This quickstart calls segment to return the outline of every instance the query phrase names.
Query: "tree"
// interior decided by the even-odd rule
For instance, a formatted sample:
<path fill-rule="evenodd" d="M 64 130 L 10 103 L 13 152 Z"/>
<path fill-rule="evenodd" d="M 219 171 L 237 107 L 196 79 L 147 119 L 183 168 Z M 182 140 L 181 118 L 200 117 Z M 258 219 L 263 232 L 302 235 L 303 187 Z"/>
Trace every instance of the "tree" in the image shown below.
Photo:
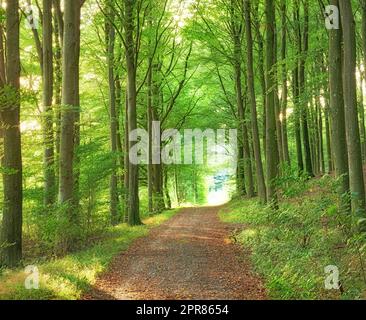
<path fill-rule="evenodd" d="M 348 194 L 349 190 L 348 160 L 347 155 L 347 147 L 346 132 L 345 115 L 342 76 L 342 31 L 339 29 L 333 29 L 329 31 L 329 74 L 330 104 L 329 108 L 331 119 L 332 147 L 334 155 L 336 175 L 341 179 L 341 182 L 339 190 L 340 197 L 347 201 L 343 204 L 345 212 L 349 210 L 349 207 L 346 195 Z M 338 6 L 338 0 L 332 0 L 332 5 Z"/>
<path fill-rule="evenodd" d="M 108 70 L 109 94 L 109 103 L 110 125 L 110 140 L 112 156 L 112 171 L 110 179 L 110 203 L 111 225 L 117 225 L 119 221 L 118 214 L 118 205 L 119 201 L 118 192 L 117 156 L 118 151 L 118 118 L 116 100 L 115 65 L 115 31 L 114 25 L 106 19 L 107 58 Z M 109 0 L 107 6 L 110 15 L 109 19 L 113 22 L 115 14 L 114 13 L 113 3 Z"/>
<path fill-rule="evenodd" d="M 125 34 L 126 60 L 128 84 L 128 131 L 129 133 L 137 129 L 137 89 L 136 85 L 137 67 L 136 50 L 134 38 L 135 21 L 134 20 L 135 15 L 134 12 L 136 4 L 133 0 L 124 0 L 125 8 L 125 26 L 124 24 Z M 141 224 L 139 212 L 139 170 L 138 165 L 133 163 L 130 160 L 129 165 L 128 174 L 129 186 L 128 190 L 129 194 L 128 201 L 128 221 L 129 225 L 137 225 Z M 129 141 L 129 151 L 133 148 L 136 143 L 135 141 Z"/>
<path fill-rule="evenodd" d="M 267 101 L 266 110 L 266 149 L 267 187 L 267 196 L 268 200 L 274 208 L 277 208 L 277 196 L 275 184 L 278 173 L 278 157 L 277 140 L 276 125 L 275 108 L 274 73 L 273 69 L 275 62 L 274 52 L 275 40 L 275 8 L 273 0 L 266 0 L 265 12 L 266 18 L 266 78 L 267 94 L 266 103 Z"/>
<path fill-rule="evenodd" d="M 2 237 L 1 242 L 3 246 L 2 253 L 2 261 L 4 265 L 11 267 L 16 266 L 20 261 L 22 257 L 22 207 L 23 199 L 22 176 L 21 136 L 20 129 L 20 57 L 19 42 L 19 4 L 18 0 L 7 1 L 6 12 L 6 63 L 5 67 L 6 81 L 5 85 L 1 89 L 2 93 L 5 97 L 5 101 L 2 103 L 0 113 L 1 126 L 3 130 L 4 148 L 4 156 L 2 161 L 3 173 L 4 201 L 2 228 Z"/>
<path fill-rule="evenodd" d="M 75 202 L 75 177 L 74 170 L 75 152 L 76 136 L 77 134 L 75 129 L 79 111 L 79 66 L 80 44 L 80 15 L 81 5 L 73 0 L 65 0 L 64 5 L 64 22 L 62 78 L 62 107 L 61 130 L 60 153 L 60 166 L 59 200 L 61 204 L 67 206 L 67 214 L 70 221 L 75 221 L 76 217 L 74 208 Z"/>
<path fill-rule="evenodd" d="M 254 74 L 253 63 L 253 42 L 252 38 L 251 17 L 251 8 L 249 0 L 244 0 L 244 7 L 245 29 L 247 47 L 247 78 L 249 95 L 251 111 L 251 117 L 252 131 L 254 152 L 256 164 L 256 168 L 258 188 L 258 193 L 260 198 L 263 203 L 265 203 L 267 199 L 266 194 L 266 188 L 263 170 L 259 133 L 257 118 L 257 110 L 255 88 Z"/>
<path fill-rule="evenodd" d="M 52 25 L 52 0 L 43 0 L 43 69 L 43 108 L 44 144 L 45 142 L 44 151 L 44 203 L 46 207 L 53 204 L 55 200 L 56 187 L 55 183 L 54 152 L 54 142 L 53 119 L 53 70 Z"/>
<path fill-rule="evenodd" d="M 246 115 L 246 109 L 244 103 L 242 77 L 242 43 L 243 23 L 238 18 L 236 11 L 235 1 L 232 0 L 230 9 L 231 13 L 231 34 L 233 41 L 233 60 L 236 95 L 236 100 L 238 112 L 238 118 L 243 147 L 244 165 L 244 169 L 247 186 L 246 187 L 247 197 L 254 197 L 254 182 L 252 170 L 252 165 L 247 124 Z"/>
<path fill-rule="evenodd" d="M 365 190 L 363 173 L 362 158 L 357 107 L 356 80 L 356 44 L 355 23 L 351 3 L 346 1 L 339 1 L 343 30 L 344 51 L 343 74 L 343 85 L 345 109 L 346 131 L 347 134 L 349 169 L 350 189 L 352 197 L 352 207 L 358 214 L 361 210 L 363 213 L 365 206 Z"/>
<path fill-rule="evenodd" d="M 298 36 L 297 40 L 298 44 L 299 64 L 298 88 L 299 92 L 299 96 L 301 100 L 300 107 L 300 112 L 301 122 L 303 133 L 303 141 L 305 160 L 305 166 L 306 172 L 308 176 L 312 177 L 314 176 L 312 164 L 310 140 L 309 136 L 308 115 L 308 101 L 306 97 L 306 60 L 308 51 L 309 43 L 309 4 L 308 0 L 303 1 L 304 11 L 304 25 L 303 32 L 301 32 L 301 26 L 299 23 L 297 32 Z M 297 0 L 297 6 L 300 4 Z M 299 6 L 297 9 L 300 10 Z"/>
<path fill-rule="evenodd" d="M 282 143 L 283 151 L 282 149 L 283 154 L 283 158 L 285 162 L 289 165 L 291 165 L 291 161 L 289 153 L 288 139 L 287 128 L 287 105 L 288 101 L 287 68 L 286 60 L 287 54 L 287 11 L 286 0 L 281 0 L 281 25 L 282 29 L 281 34 L 281 48 L 282 70 L 282 92 L 281 103 L 282 125 Z"/>

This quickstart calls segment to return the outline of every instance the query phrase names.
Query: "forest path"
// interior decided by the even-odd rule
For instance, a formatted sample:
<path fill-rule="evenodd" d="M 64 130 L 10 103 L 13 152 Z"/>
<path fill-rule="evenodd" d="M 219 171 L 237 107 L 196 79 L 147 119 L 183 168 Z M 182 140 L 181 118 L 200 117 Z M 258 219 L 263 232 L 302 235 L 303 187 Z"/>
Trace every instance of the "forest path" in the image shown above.
<path fill-rule="evenodd" d="M 249 259 L 249 252 L 245 252 L 242 248 L 230 242 L 229 237 L 235 226 L 222 223 L 218 217 L 219 207 L 204 207 L 200 208 L 187 208 L 159 227 L 152 230 L 148 236 L 137 240 L 124 252 L 115 258 L 108 272 L 101 276 L 92 290 L 82 299 L 91 300 L 119 300 L 190 299 L 214 300 L 219 299 L 236 299 L 240 300 L 255 299 L 265 299 L 266 295 L 260 279 L 251 270 Z"/>

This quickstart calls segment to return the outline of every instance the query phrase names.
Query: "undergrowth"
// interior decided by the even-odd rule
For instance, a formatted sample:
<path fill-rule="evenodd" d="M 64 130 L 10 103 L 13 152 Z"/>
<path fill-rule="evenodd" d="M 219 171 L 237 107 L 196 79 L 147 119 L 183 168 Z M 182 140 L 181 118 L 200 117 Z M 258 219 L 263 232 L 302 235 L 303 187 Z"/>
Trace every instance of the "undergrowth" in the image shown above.
<path fill-rule="evenodd" d="M 98 275 L 105 271 L 114 256 L 120 252 L 127 249 L 133 240 L 147 235 L 150 229 L 159 225 L 173 216 L 178 210 L 171 210 L 144 220 L 144 226 L 129 227 L 125 224 L 115 227 L 109 229 L 104 239 L 98 242 L 89 248 L 66 256 L 60 259 L 55 259 L 49 262 L 35 261 L 31 263 L 38 268 L 40 277 L 39 289 L 34 289 L 30 290 L 26 289 L 24 284 L 27 276 L 23 269 L 14 271 L 4 270 L 0 273 L 0 299 L 31 300 L 70 300 L 79 299 L 83 293 L 87 291 L 95 282 Z"/>
<path fill-rule="evenodd" d="M 234 236 L 238 242 L 251 249 L 253 264 L 256 270 L 264 279 L 270 297 L 276 299 L 366 299 L 366 247 L 365 235 L 353 231 L 354 227 L 353 216 L 340 213 L 336 195 L 337 182 L 334 178 L 327 176 L 320 179 L 305 180 L 292 178 L 282 182 L 282 191 L 280 205 L 280 209 L 276 212 L 259 204 L 257 199 L 249 200 L 235 199 L 219 213 L 223 221 L 230 223 L 242 223 L 244 228 Z M 339 269 L 339 289 L 325 290 L 325 279 L 330 275 L 325 272 L 325 267 L 330 265 L 335 266 Z"/>

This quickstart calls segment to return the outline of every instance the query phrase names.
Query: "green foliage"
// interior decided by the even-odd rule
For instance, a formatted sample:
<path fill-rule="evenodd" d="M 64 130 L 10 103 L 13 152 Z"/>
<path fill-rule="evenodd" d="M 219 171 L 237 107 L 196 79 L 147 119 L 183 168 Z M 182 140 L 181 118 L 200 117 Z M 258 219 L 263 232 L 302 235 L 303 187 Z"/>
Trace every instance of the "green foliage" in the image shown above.
<path fill-rule="evenodd" d="M 361 299 L 365 297 L 366 287 L 365 259 L 366 249 L 365 234 L 345 232 L 345 225 L 351 228 L 354 222 L 351 216 L 346 217 L 339 210 L 336 193 L 337 180 L 327 176 L 322 179 L 308 181 L 302 180 L 301 188 L 299 181 L 293 178 L 286 179 L 286 183 L 291 192 L 291 198 L 288 194 L 279 210 L 275 212 L 258 204 L 257 200 L 235 200 L 219 213 L 221 218 L 225 222 L 245 224 L 245 228 L 234 236 L 242 244 L 251 248 L 253 254 L 252 259 L 256 269 L 265 279 L 267 288 L 271 297 L 275 299 Z M 325 290 L 324 283 L 326 276 L 324 268 L 329 265 L 336 265 L 340 271 L 341 290 Z"/>
<path fill-rule="evenodd" d="M 159 225 L 167 220 L 177 213 L 177 210 L 171 210 L 145 220 L 145 226 L 129 227 L 125 224 L 111 228 L 97 241 L 91 247 L 68 255 L 60 259 L 55 259 L 47 262 L 37 261 L 25 261 L 25 263 L 36 265 L 40 272 L 40 289 L 28 290 L 24 288 L 24 282 L 26 275 L 20 270 L 11 271 L 9 270 L 3 270 L 0 274 L 0 299 L 29 300 L 48 300 L 63 299 L 70 300 L 79 299 L 95 282 L 98 275 L 105 271 L 114 256 L 124 250 L 126 250 L 133 240 L 147 235 L 150 229 Z"/>

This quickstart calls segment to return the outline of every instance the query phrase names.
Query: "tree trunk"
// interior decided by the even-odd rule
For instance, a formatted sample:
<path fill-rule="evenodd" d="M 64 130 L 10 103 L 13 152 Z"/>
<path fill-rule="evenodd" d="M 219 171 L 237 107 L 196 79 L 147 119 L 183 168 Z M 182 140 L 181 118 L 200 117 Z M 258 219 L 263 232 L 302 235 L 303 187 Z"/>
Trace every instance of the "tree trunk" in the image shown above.
<path fill-rule="evenodd" d="M 349 174 L 350 184 L 350 189 L 352 196 L 352 207 L 357 214 L 364 213 L 365 205 L 365 192 L 363 172 L 361 148 L 358 120 L 357 104 L 356 81 L 356 44 L 355 23 L 351 3 L 347 1 L 339 1 L 342 20 L 343 32 L 344 54 L 343 77 L 343 84 L 345 108 L 346 129 L 348 145 Z"/>
<path fill-rule="evenodd" d="M 359 110 L 360 120 L 359 118 L 360 126 L 360 135 L 361 141 L 362 157 L 363 163 L 366 159 L 366 132 L 365 121 L 364 92 L 363 86 L 364 82 L 364 76 L 360 71 L 361 76 L 359 106 Z"/>
<path fill-rule="evenodd" d="M 287 49 L 287 20 L 286 11 L 287 13 L 286 5 L 286 1 L 282 0 L 281 5 L 281 19 L 282 23 L 281 48 L 282 70 L 282 95 L 281 102 L 282 124 L 282 143 L 283 151 L 282 149 L 283 154 L 283 158 L 287 165 L 291 166 L 291 161 L 289 153 L 288 139 L 287 128 L 287 104 L 288 96 L 287 73 L 287 67 L 286 63 Z"/>
<path fill-rule="evenodd" d="M 246 188 L 248 198 L 254 197 L 254 184 L 252 170 L 252 166 L 250 156 L 250 151 L 248 137 L 247 127 L 246 120 L 245 111 L 242 92 L 241 69 L 240 64 L 241 54 L 236 55 L 234 71 L 235 75 L 236 95 L 238 111 L 238 115 L 240 123 L 242 137 L 243 151 L 243 165 L 245 174 Z"/>
<path fill-rule="evenodd" d="M 137 129 L 137 99 L 136 76 L 137 71 L 134 35 L 134 14 L 135 4 L 133 0 L 125 0 L 125 30 L 126 52 L 126 59 L 128 79 L 128 127 L 129 133 Z M 129 195 L 128 206 L 128 223 L 132 226 L 141 224 L 139 212 L 139 170 L 138 165 L 129 161 L 129 187 L 128 191 Z M 129 151 L 135 146 L 136 142 L 134 141 L 129 141 Z"/>
<path fill-rule="evenodd" d="M 112 22 L 111 24 L 108 19 L 114 20 L 114 9 L 111 2 L 108 2 L 108 8 L 110 13 L 106 23 L 107 51 L 108 75 L 109 86 L 110 130 L 110 142 L 112 157 L 112 170 L 110 180 L 110 207 L 111 225 L 117 225 L 119 221 L 118 216 L 118 203 L 119 201 L 118 192 L 117 157 L 118 148 L 117 145 L 117 132 L 118 120 L 116 106 L 116 96 L 115 75 L 114 71 L 115 65 L 115 57 L 114 53 L 115 45 L 115 29 Z"/>
<path fill-rule="evenodd" d="M 129 147 L 129 140 L 128 109 L 128 89 L 126 90 L 125 109 L 125 122 L 124 143 L 125 149 L 124 156 L 124 186 L 123 190 L 124 198 L 124 222 L 128 222 L 128 213 L 129 207 L 128 203 L 129 199 L 129 191 L 128 193 L 129 187 L 129 151 L 128 153 Z"/>
<path fill-rule="evenodd" d="M 361 129 L 361 133 L 363 137 L 362 142 L 362 147 L 363 161 L 365 161 L 366 159 L 366 136 L 365 121 L 364 100 L 364 95 L 365 93 L 363 89 L 363 81 L 366 81 L 366 0 L 361 0 L 362 18 L 361 36 L 362 44 L 362 49 L 363 55 L 362 59 L 364 67 L 364 71 L 361 77 L 362 81 L 361 82 L 361 110 L 360 114 L 362 123 Z"/>
<path fill-rule="evenodd" d="M 330 131 L 331 131 L 330 127 L 329 114 L 329 106 L 327 102 L 326 101 L 325 113 L 325 117 L 326 137 L 326 145 L 328 168 L 328 173 L 329 173 L 333 172 L 334 168 L 333 161 L 332 149 L 331 146 L 332 142 L 331 135 Z"/>
<path fill-rule="evenodd" d="M 267 31 L 266 38 L 266 82 L 267 90 L 266 121 L 266 149 L 267 158 L 266 156 L 267 178 L 267 194 L 268 200 L 275 209 L 278 207 L 277 200 L 278 202 L 275 184 L 278 176 L 278 152 L 277 147 L 276 126 L 275 103 L 275 93 L 274 88 L 275 82 L 273 69 L 275 60 L 274 54 L 275 36 L 275 6 L 273 0 L 266 0 L 265 10 Z"/>
<path fill-rule="evenodd" d="M 306 59 L 308 51 L 309 33 L 308 34 L 309 20 L 309 5 L 308 0 L 305 0 L 304 5 L 304 18 L 305 20 L 303 34 L 301 37 L 301 29 L 299 25 L 298 30 L 298 41 L 299 49 L 298 53 L 300 54 L 299 65 L 299 94 L 301 101 L 300 106 L 301 122 L 303 133 L 304 152 L 305 158 L 305 166 L 306 172 L 310 178 L 314 176 L 312 165 L 310 139 L 309 135 L 308 118 L 308 112 L 307 107 L 308 101 L 306 97 L 306 93 L 305 88 L 306 84 L 305 71 Z"/>
<path fill-rule="evenodd" d="M 52 20 L 52 0 L 43 0 L 43 123 L 44 145 L 44 202 L 45 206 L 49 206 L 53 204 L 55 200 L 56 190 L 54 160 L 54 143 L 53 120 L 53 63 Z"/>
<path fill-rule="evenodd" d="M 21 145 L 20 122 L 20 99 L 19 95 L 20 83 L 20 61 L 19 38 L 19 25 L 20 23 L 18 10 L 19 4 L 18 0 L 7 1 L 6 14 L 6 55 L 7 59 L 6 64 L 6 82 L 9 92 L 4 103 L 1 107 L 1 120 L 3 129 L 4 141 L 4 155 L 2 165 L 6 170 L 3 172 L 4 200 L 2 227 L 2 236 L 1 243 L 5 244 L 1 256 L 3 264 L 10 267 L 16 266 L 20 261 L 22 257 L 22 198 L 23 194 L 22 185 L 22 166 Z"/>
<path fill-rule="evenodd" d="M 66 205 L 67 215 L 72 222 L 75 218 L 75 212 L 72 207 L 74 204 L 74 186 L 75 182 L 74 169 L 75 139 L 75 135 L 76 111 L 79 107 L 79 94 L 78 90 L 79 74 L 79 43 L 80 39 L 79 34 L 80 26 L 78 23 L 80 15 L 80 6 L 75 4 L 75 0 L 65 0 L 64 5 L 64 16 L 65 22 L 63 50 L 62 105 L 61 130 L 60 153 L 60 171 L 59 200 L 62 205 Z"/>
<path fill-rule="evenodd" d="M 164 190 L 166 202 L 167 206 L 166 204 L 167 209 L 171 209 L 172 207 L 171 199 L 169 191 L 168 178 L 168 170 L 167 166 L 165 166 L 164 175 Z"/>
<path fill-rule="evenodd" d="M 254 73 L 253 64 L 253 45 L 251 25 L 251 18 L 250 14 L 251 10 L 249 0 L 244 0 L 244 12 L 246 27 L 247 55 L 247 76 L 249 96 L 250 100 L 253 143 L 254 154 L 256 163 L 256 168 L 258 189 L 258 193 L 262 203 L 266 203 L 267 198 L 266 195 L 266 188 L 263 170 L 260 142 L 259 136 L 259 132 L 257 120 L 257 109 L 255 89 Z"/>
<path fill-rule="evenodd" d="M 266 85 L 265 81 L 264 58 L 264 44 L 263 37 L 261 33 L 260 29 L 261 24 L 259 18 L 259 3 L 257 2 L 255 6 L 254 15 L 254 20 L 255 30 L 258 46 L 258 54 L 259 56 L 257 61 L 258 65 L 258 69 L 261 88 L 263 108 L 262 119 L 262 124 L 263 128 L 262 129 L 263 149 L 266 150 Z"/>
<path fill-rule="evenodd" d="M 334 29 L 329 31 L 329 78 L 330 100 L 329 110 L 331 119 L 331 139 L 335 165 L 336 176 L 341 179 L 338 192 L 341 200 L 342 198 L 342 210 L 348 212 L 350 208 L 350 204 L 346 196 L 349 191 L 349 182 L 348 167 L 347 148 L 346 129 L 344 103 L 342 75 L 342 31 Z M 330 4 L 338 6 L 338 0 L 332 0 Z"/>
<path fill-rule="evenodd" d="M 61 96 L 62 88 L 62 43 L 63 35 L 60 26 L 60 22 L 56 14 L 54 16 L 54 29 L 55 51 L 55 55 L 54 59 L 55 61 L 54 74 L 55 78 L 54 81 L 54 88 L 55 106 L 54 104 L 55 114 L 54 112 L 56 126 L 55 131 L 55 161 L 54 159 L 55 170 L 54 168 L 55 176 L 56 192 L 59 185 L 59 166 L 61 131 L 61 112 L 62 94 Z M 59 6 L 59 0 L 52 1 L 54 6 L 53 8 L 56 13 L 57 11 L 57 6 Z"/>
<path fill-rule="evenodd" d="M 293 72 L 293 99 L 295 111 L 294 119 L 295 131 L 296 150 L 297 154 L 297 159 L 298 171 L 301 175 L 304 171 L 303 153 L 302 150 L 301 129 L 300 116 L 299 99 L 298 70 L 299 70 L 297 65 L 295 69 Z"/>

